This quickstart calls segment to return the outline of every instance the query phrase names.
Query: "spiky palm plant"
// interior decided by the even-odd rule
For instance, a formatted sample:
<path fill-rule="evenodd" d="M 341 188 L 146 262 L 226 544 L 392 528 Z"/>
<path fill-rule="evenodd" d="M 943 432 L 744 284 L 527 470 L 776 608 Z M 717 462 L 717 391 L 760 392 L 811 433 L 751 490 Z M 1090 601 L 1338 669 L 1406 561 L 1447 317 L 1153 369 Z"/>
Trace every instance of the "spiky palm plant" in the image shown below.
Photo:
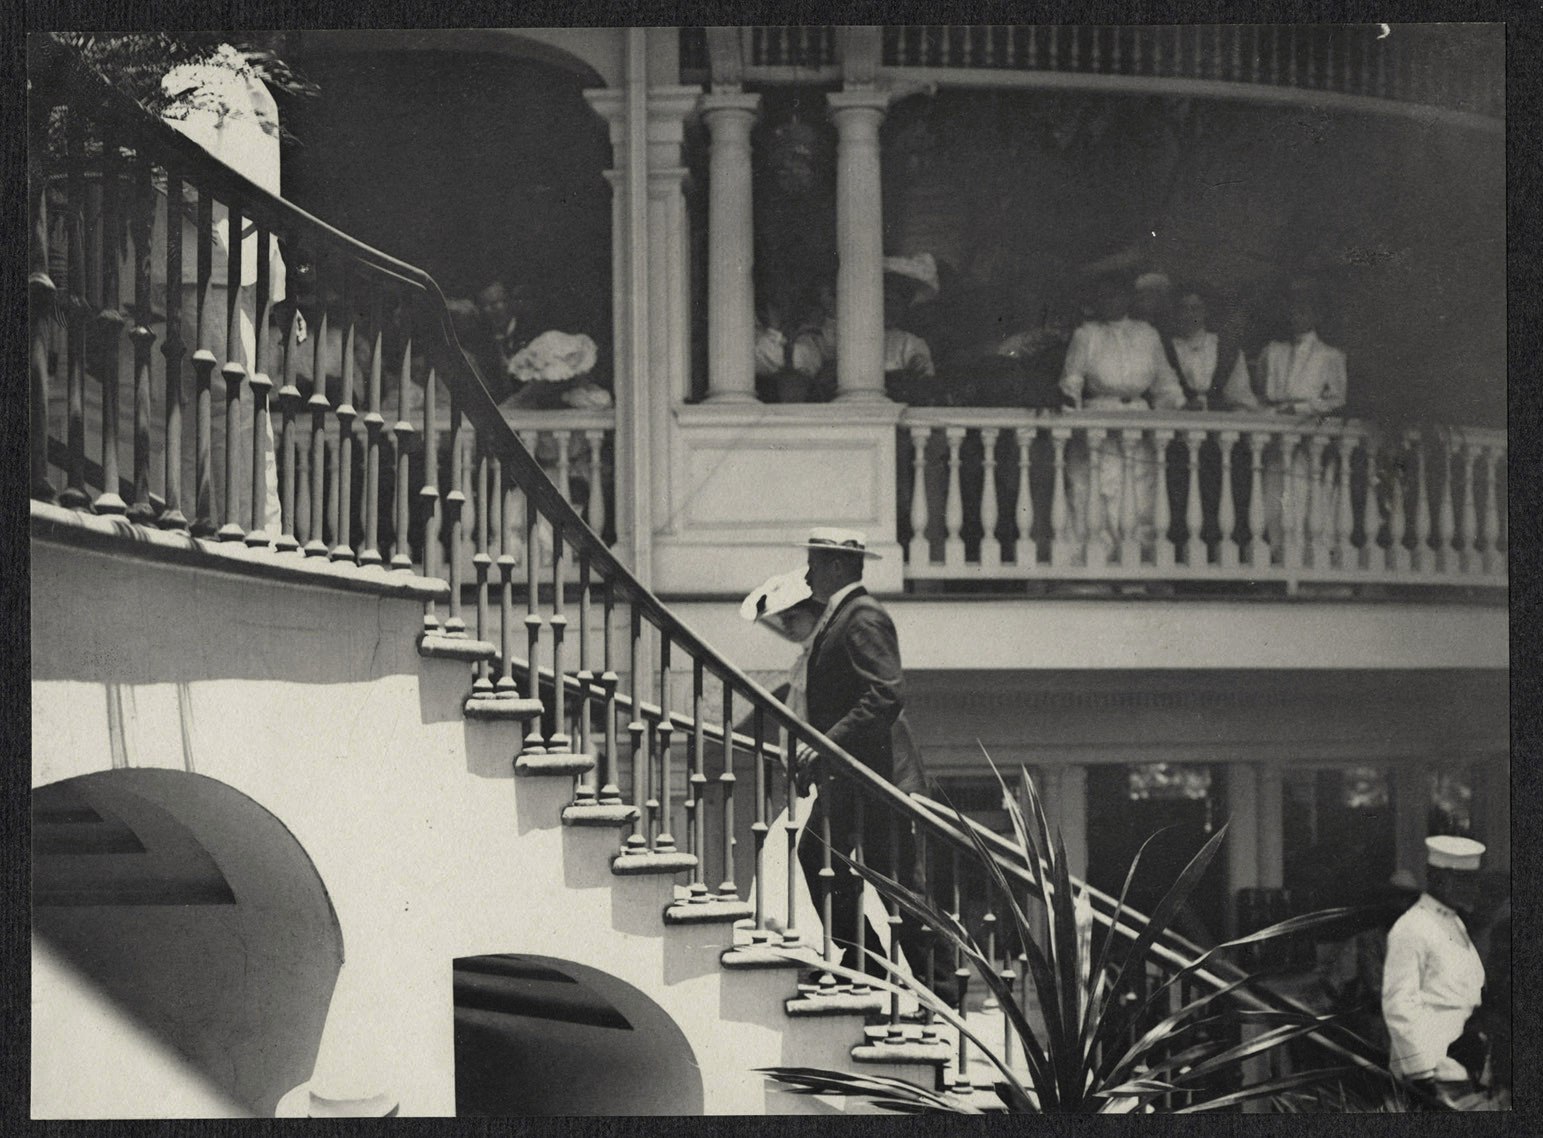
<path fill-rule="evenodd" d="M 838 974 L 916 998 L 972 1042 L 996 1070 L 995 1091 L 1008 1112 L 1122 1112 L 1160 1108 L 1159 1100 L 1180 1094 L 1191 1099 L 1180 1111 L 1218 1110 L 1336 1081 L 1360 1069 L 1349 1065 L 1303 1071 L 1217 1092 L 1217 1076 L 1239 1076 L 1246 1062 L 1325 1027 L 1330 1018 L 1301 1012 L 1234 1007 L 1230 1000 L 1251 978 L 1211 982 L 1210 990 L 1162 1016 L 1176 984 L 1197 978 L 1208 961 L 1224 950 L 1294 935 L 1343 920 L 1348 910 L 1331 910 L 1289 920 L 1211 948 L 1143 993 L 1138 989 L 1156 944 L 1219 850 L 1227 827 L 1221 827 L 1190 860 L 1142 926 L 1132 919 L 1125 902 L 1151 838 L 1141 848 L 1128 871 L 1107 933 L 1097 951 L 1079 933 L 1076 901 L 1060 834 L 1053 837 L 1037 792 L 1024 771 L 1032 817 L 1028 819 L 1002 785 L 1017 848 L 1032 880 L 1028 889 L 1012 881 L 972 828 L 964 827 L 975 847 L 975 863 L 1006 902 L 1006 931 L 1026 961 L 1044 1025 L 1037 1029 L 1009 979 L 1003 978 L 984 949 L 957 919 L 880 872 L 838 854 L 839 859 L 913 920 L 938 932 L 968 963 L 997 1000 L 1026 1060 L 1027 1080 L 1012 1070 L 1001 1050 L 972 1031 L 963 1017 L 908 974 L 886 967 L 888 981 L 834 966 Z M 969 1101 L 900 1080 L 802 1068 L 765 1068 L 767 1076 L 804 1094 L 859 1096 L 894 1112 L 978 1112 Z M 1049 932 L 1043 944 L 1036 940 L 1029 899 L 1043 907 Z M 1122 953 L 1113 949 L 1122 920 L 1139 926 L 1125 931 L 1132 941 Z M 1243 1025 L 1257 1032 L 1238 1043 L 1229 1036 Z"/>

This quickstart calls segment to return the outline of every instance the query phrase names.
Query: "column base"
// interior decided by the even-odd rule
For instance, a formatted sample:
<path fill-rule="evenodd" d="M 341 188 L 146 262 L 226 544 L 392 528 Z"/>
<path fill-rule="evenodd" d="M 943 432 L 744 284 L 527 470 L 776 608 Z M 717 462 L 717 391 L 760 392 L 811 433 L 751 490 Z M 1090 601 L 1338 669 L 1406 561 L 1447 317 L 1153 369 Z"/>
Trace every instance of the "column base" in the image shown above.
<path fill-rule="evenodd" d="M 742 405 L 755 404 L 760 402 L 753 392 L 732 392 L 709 393 L 703 401 L 704 403 L 718 405 Z"/>
<path fill-rule="evenodd" d="M 840 403 L 859 403 L 888 404 L 894 402 L 882 388 L 874 389 L 863 388 L 845 391 L 839 391 L 833 402 Z"/>
<path fill-rule="evenodd" d="M 398 1115 L 400 1105 L 395 1096 L 385 1092 L 363 1097 L 332 1098 L 316 1093 L 309 1083 L 303 1083 L 283 1095 L 275 1108 L 275 1118 L 347 1118 L 394 1117 Z"/>

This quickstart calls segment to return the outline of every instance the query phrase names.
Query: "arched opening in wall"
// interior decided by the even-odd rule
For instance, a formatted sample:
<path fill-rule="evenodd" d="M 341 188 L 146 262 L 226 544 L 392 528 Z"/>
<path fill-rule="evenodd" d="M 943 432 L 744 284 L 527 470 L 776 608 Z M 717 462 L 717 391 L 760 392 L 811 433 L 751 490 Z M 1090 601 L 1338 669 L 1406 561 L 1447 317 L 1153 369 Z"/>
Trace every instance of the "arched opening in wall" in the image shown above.
<path fill-rule="evenodd" d="M 602 175 L 611 161 L 606 129 L 581 96 L 598 78 L 548 59 L 475 50 L 462 39 L 426 49 L 363 49 L 338 32 L 300 38 L 294 62 L 319 88 L 319 95 L 283 107 L 285 127 L 295 140 L 283 153 L 283 194 L 355 238 L 424 269 L 434 276 L 449 297 L 471 299 L 494 279 L 505 283 L 519 341 L 549 330 L 587 334 L 596 342 L 599 358 L 591 377 L 604 388 L 612 387 L 610 188 Z"/>
<path fill-rule="evenodd" d="M 272 1115 L 280 1096 L 310 1077 L 342 957 L 341 933 L 328 894 L 308 855 L 281 821 L 251 799 L 218 780 L 173 770 L 118 769 L 72 778 L 33 790 L 31 801 L 33 883 L 34 991 L 32 1108 L 34 1117 L 176 1117 L 194 1113 Z"/>
<path fill-rule="evenodd" d="M 501 954 L 459 958 L 454 963 L 456 1114 L 465 1117 L 551 1116 L 702 1115 L 704 1090 L 695 1056 L 681 1029 L 654 1001 L 637 989 L 605 973 L 572 962 L 537 956 Z"/>

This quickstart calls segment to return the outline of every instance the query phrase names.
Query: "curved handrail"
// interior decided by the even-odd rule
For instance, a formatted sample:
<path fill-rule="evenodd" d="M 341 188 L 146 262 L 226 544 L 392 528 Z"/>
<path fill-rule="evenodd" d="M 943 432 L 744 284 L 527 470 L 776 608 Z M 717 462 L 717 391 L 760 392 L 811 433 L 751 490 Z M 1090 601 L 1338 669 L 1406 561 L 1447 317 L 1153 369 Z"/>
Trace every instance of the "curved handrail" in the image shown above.
<path fill-rule="evenodd" d="M 67 81 L 78 86 L 132 139 L 154 151 L 173 154 L 175 163 L 198 169 L 200 178 L 222 189 L 241 205 L 242 214 L 267 223 L 271 233 L 283 228 L 307 232 L 378 275 L 413 289 L 438 323 L 446 368 L 444 379 L 472 425 L 561 540 L 572 545 L 582 562 L 591 566 L 633 607 L 635 620 L 641 616 L 735 692 L 748 698 L 758 713 L 829 761 L 831 771 L 855 785 L 865 795 L 954 849 L 974 856 L 978 848 L 969 833 L 885 780 L 804 720 L 695 633 L 630 572 L 565 498 L 502 415 L 476 365 L 457 338 L 443 293 L 430 274 L 354 239 L 220 163 L 190 139 L 158 119 L 75 60 L 61 62 Z M 997 849 L 991 855 L 1008 875 L 1027 885 L 1033 881 L 1026 867 Z M 1160 955 L 1179 968 L 1193 962 L 1165 947 Z M 1207 971 L 1199 971 L 1196 978 L 1215 987 L 1223 983 Z M 768 753 L 763 738 L 754 741 L 760 755 Z"/>

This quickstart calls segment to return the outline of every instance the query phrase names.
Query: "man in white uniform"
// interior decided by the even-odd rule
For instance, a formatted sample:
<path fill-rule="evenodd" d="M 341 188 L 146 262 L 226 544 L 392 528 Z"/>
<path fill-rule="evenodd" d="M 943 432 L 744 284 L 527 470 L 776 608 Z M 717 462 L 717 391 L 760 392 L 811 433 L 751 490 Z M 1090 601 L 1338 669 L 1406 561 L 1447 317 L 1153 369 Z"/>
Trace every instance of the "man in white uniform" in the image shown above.
<path fill-rule="evenodd" d="M 1455 1105 L 1468 1105 L 1484 1066 L 1482 1039 L 1464 1028 L 1480 1001 L 1485 979 L 1483 963 L 1469 937 L 1463 916 L 1472 910 L 1477 899 L 1479 866 L 1485 846 L 1471 839 L 1444 835 L 1427 838 L 1427 889 L 1389 931 L 1382 988 L 1382 1010 L 1389 1034 L 1391 1070 L 1396 1074 Z"/>
<path fill-rule="evenodd" d="M 1129 287 L 1119 278 L 1109 277 L 1100 282 L 1095 309 L 1097 318 L 1080 326 L 1072 336 L 1059 385 L 1075 406 L 1089 410 L 1141 414 L 1150 408 L 1174 411 L 1186 403 L 1181 384 L 1166 358 L 1158 332 L 1149 323 L 1129 317 L 1131 298 Z M 1122 440 L 1114 429 L 1097 445 L 1097 490 L 1102 508 L 1102 528 L 1115 544 L 1122 538 L 1121 509 L 1123 486 Z M 1099 534 L 1090 532 L 1088 518 L 1094 487 L 1091 457 L 1085 436 L 1074 437 L 1066 455 L 1073 526 L 1080 542 Z M 1137 537 L 1145 548 L 1153 544 L 1152 515 L 1157 478 L 1155 453 L 1146 439 L 1136 445 L 1133 457 Z"/>

